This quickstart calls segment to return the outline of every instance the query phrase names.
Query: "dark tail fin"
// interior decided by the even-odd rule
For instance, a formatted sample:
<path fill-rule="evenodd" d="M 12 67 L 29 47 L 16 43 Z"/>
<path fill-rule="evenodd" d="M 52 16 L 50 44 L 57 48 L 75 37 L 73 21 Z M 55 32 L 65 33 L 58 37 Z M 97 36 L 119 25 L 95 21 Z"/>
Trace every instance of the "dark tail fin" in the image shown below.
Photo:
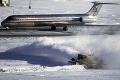
<path fill-rule="evenodd" d="M 103 4 L 107 4 L 120 5 L 116 3 L 107 3 L 96 1 L 95 2 L 91 2 L 94 4 L 91 9 L 86 13 L 93 16 L 96 16 L 99 12 Z"/>

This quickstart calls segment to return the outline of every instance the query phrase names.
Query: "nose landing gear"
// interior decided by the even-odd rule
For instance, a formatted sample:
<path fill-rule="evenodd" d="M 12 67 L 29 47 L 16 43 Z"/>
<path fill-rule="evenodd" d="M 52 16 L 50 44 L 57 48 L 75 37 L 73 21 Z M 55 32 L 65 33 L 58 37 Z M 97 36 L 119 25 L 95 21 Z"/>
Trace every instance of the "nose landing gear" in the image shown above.
<path fill-rule="evenodd" d="M 6 30 L 9 30 L 9 27 L 6 27 Z"/>

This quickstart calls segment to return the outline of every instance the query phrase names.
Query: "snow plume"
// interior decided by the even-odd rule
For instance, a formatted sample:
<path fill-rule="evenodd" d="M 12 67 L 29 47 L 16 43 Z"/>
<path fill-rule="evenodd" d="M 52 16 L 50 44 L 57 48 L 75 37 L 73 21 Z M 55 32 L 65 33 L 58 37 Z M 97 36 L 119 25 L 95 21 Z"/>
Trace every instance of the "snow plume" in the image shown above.
<path fill-rule="evenodd" d="M 103 60 L 103 63 L 102 68 L 105 69 L 120 69 L 120 61 L 119 63 L 120 57 L 120 53 L 119 55 L 120 49 L 120 36 L 118 35 L 80 35 L 82 36 L 78 36 L 62 37 L 46 37 L 38 38 L 37 40 L 30 44 L 26 44 L 21 46 L 15 47 L 17 48 L 7 50 L 7 51 L 0 54 L 0 59 L 6 59 L 17 60 L 28 61 L 28 63 L 33 64 L 38 64 L 44 66 L 57 66 L 68 65 L 68 61 L 73 57 L 76 57 L 78 53 L 83 54 L 89 55 L 87 54 L 93 54 L 94 52 L 94 56 L 95 56 Z M 22 40 L 25 41 L 26 43 L 26 40 Z"/>
<path fill-rule="evenodd" d="M 98 57 L 103 60 L 103 63 L 102 68 L 105 69 L 119 69 L 120 65 L 119 59 L 120 57 L 120 53 L 119 55 L 120 49 L 120 36 L 118 35 L 90 35 L 92 36 L 88 35 L 84 35 L 84 36 L 71 37 L 57 38 L 47 38 L 47 37 L 42 40 L 41 39 L 42 44 L 47 45 L 54 45 L 53 47 L 60 50 L 60 51 L 64 51 L 68 54 L 74 57 L 78 54 L 79 54 L 79 53 L 88 55 L 89 54 L 93 54 L 94 52 L 94 56 Z"/>
<path fill-rule="evenodd" d="M 41 42 L 36 42 L 38 41 L 32 43 L 32 44 L 19 47 L 17 47 L 13 49 L 7 51 L 2 54 L 0 54 L 2 57 L 0 57 L 0 59 L 6 59 L 15 60 L 19 60 L 26 61 L 31 64 L 36 64 L 36 65 L 38 64 L 42 66 L 62 66 L 68 64 L 68 61 L 71 57 L 69 54 L 64 51 L 62 51 L 56 48 L 54 48 L 54 45 L 47 45 L 47 46 L 42 44 Z"/>

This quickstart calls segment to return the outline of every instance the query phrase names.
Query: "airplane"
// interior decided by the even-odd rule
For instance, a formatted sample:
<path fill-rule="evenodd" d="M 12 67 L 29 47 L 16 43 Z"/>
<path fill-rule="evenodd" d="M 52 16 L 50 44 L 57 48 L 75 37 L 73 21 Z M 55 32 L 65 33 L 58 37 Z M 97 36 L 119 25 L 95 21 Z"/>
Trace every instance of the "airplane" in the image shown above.
<path fill-rule="evenodd" d="M 5 20 L 1 22 L 1 25 L 7 29 L 5 30 L 9 30 L 11 28 L 18 28 L 20 27 L 25 28 L 34 27 L 49 26 L 52 28 L 50 29 L 54 31 L 57 29 L 55 28 L 59 26 L 63 27 L 63 31 L 67 31 L 68 29 L 68 25 L 73 24 L 85 25 L 87 23 L 91 23 L 96 22 L 97 18 L 97 14 L 98 14 L 103 4 L 110 4 L 119 5 L 116 3 L 107 3 L 96 1 L 91 3 L 95 4 L 92 7 L 87 13 L 83 14 L 49 14 L 33 15 L 14 15 L 8 16 Z"/>

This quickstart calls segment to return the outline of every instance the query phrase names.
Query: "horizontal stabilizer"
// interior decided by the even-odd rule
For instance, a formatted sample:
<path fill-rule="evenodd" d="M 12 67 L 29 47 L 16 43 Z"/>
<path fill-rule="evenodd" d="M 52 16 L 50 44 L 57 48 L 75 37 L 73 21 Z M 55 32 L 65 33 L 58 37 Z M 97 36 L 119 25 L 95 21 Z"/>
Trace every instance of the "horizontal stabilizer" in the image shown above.
<path fill-rule="evenodd" d="M 116 5 L 120 5 L 119 3 L 109 3 L 96 1 L 95 2 L 91 2 L 91 3 L 98 4 L 111 4 Z"/>

